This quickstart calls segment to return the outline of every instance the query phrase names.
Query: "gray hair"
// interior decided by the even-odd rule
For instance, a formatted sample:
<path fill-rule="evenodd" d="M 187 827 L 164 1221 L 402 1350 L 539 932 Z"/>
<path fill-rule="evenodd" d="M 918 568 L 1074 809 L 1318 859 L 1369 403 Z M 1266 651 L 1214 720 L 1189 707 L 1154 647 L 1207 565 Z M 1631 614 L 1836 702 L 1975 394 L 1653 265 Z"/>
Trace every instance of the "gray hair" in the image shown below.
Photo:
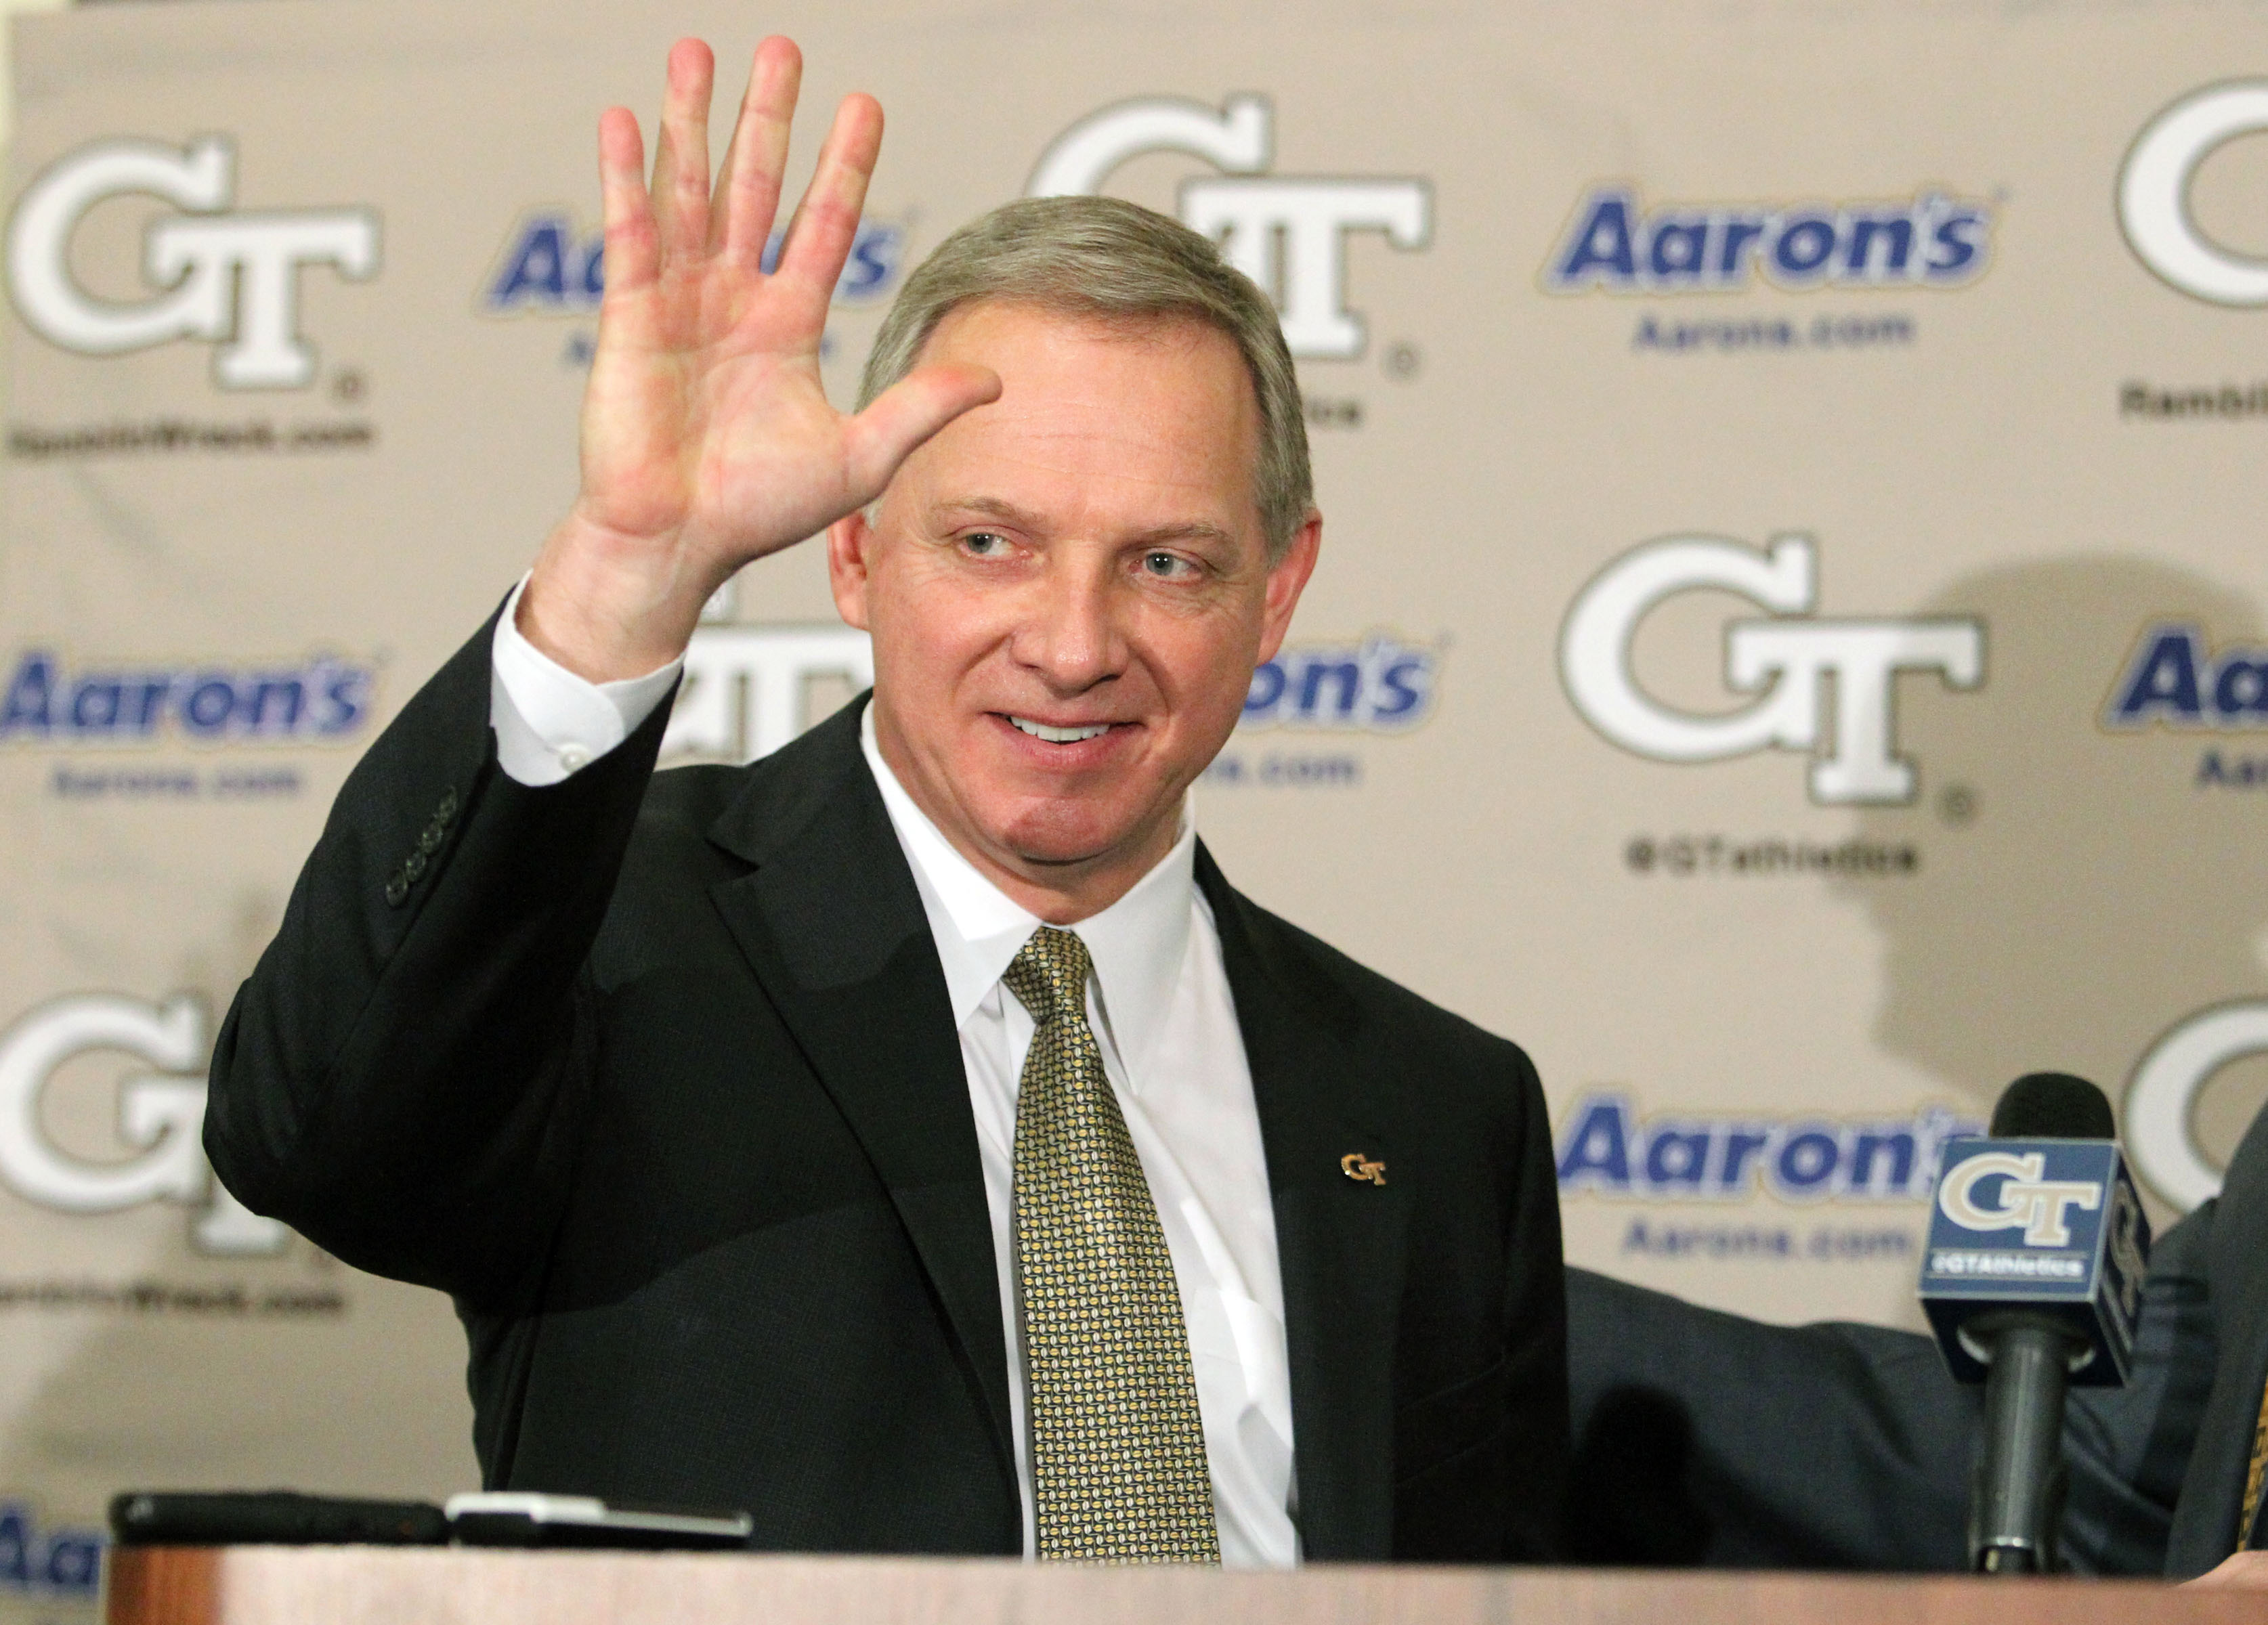
<path fill-rule="evenodd" d="M 1061 196 L 1020 200 L 1000 206 L 949 235 L 911 276 L 887 316 L 865 367 L 858 404 L 861 408 L 911 371 L 936 326 L 955 307 L 978 300 L 1012 303 L 1116 323 L 1131 319 L 1183 318 L 1214 327 L 1236 343 L 1252 383 L 1261 420 L 1254 488 L 1271 563 L 1283 555 L 1313 506 L 1313 486 L 1302 402 L 1292 359 L 1270 301 L 1251 280 L 1223 260 L 1214 242 L 1163 215 L 1118 199 Z"/>

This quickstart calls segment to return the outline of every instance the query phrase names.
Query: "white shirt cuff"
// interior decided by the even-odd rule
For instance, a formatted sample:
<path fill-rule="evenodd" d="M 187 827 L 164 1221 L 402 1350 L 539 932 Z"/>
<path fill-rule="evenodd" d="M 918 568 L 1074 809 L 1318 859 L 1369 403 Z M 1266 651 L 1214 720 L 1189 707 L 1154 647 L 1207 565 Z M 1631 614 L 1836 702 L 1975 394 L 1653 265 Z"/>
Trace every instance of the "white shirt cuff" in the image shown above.
<path fill-rule="evenodd" d="M 492 641 L 491 724 L 497 735 L 499 764 L 509 777 L 530 788 L 556 784 L 620 745 L 666 696 L 683 666 L 681 657 L 642 677 L 599 684 L 589 682 L 546 657 L 517 630 L 515 614 L 527 579 L 525 576 L 502 607 Z"/>

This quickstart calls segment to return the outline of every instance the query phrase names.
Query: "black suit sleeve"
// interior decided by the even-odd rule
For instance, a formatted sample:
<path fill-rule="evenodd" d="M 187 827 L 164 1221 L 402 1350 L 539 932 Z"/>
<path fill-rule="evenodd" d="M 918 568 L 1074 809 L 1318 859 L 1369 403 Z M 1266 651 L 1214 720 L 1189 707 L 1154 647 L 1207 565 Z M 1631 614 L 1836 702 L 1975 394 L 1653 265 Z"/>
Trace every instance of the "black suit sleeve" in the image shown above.
<path fill-rule="evenodd" d="M 1957 1570 L 1965 1567 L 1969 1474 L 1982 1430 L 1982 1389 L 1955 1384 L 1928 1337 L 1849 1322 L 1782 1327 L 1706 1309 L 1581 1269 L 1569 1269 L 1571 1396 L 1578 1445 L 1571 1518 L 1578 1560 L 1648 1565 Z M 2130 1382 L 2122 1388 L 2073 1388 L 2067 1402 L 2063 1441 L 2070 1483 L 2058 1538 L 2064 1562 L 2079 1572 L 2150 1576 L 2164 1567 L 2175 1508 L 2214 1371 L 2214 1333 L 2204 1279 L 2213 1203 L 2161 1237 L 2150 1259 Z"/>
<path fill-rule="evenodd" d="M 1569 1269 L 1571 1398 L 1578 1441 L 1571 1516 L 1578 1561 L 1675 1566 L 1949 1570 L 1963 1567 L 1968 1467 L 1981 1415 L 1977 1392 L 1955 1386 L 1928 1338 L 1854 1323 L 1780 1327 L 1711 1310 L 1584 1270 Z"/>
<path fill-rule="evenodd" d="M 1563 1257 L 1556 1160 L 1543 1092 L 1532 1062 L 1520 1053 L 1518 1088 L 1526 1115 L 1518 1187 L 1506 1246 L 1509 1273 L 1506 1299 L 1506 1392 L 1514 1394 L 1556 1397 L 1566 1393 L 1569 1377 L 1568 1305 Z M 1512 1498 L 1504 1559 L 1512 1562 L 1560 1562 L 1567 1555 L 1564 1512 L 1570 1460 L 1570 1436 L 1549 1405 L 1530 1407 L 1513 1432 L 1511 1481 L 1519 1491 Z"/>
<path fill-rule="evenodd" d="M 2176 1509 L 2215 1372 L 2215 1335 L 2205 1265 L 2216 1203 L 2209 1202 L 2161 1236 L 2152 1250 L 2129 1382 L 2122 1388 L 2073 1388 L 2067 1405 L 2064 1437 L 2071 1486 L 2058 1535 L 2062 1556 L 2074 1570 L 2110 1575 L 2154 1576 L 2165 1571 Z"/>
<path fill-rule="evenodd" d="M 238 995 L 216 1042 L 205 1144 L 219 1178 L 250 1208 L 284 1219 L 349 1263 L 482 1301 L 515 1290 L 557 1224 L 586 1093 L 590 1027 L 583 967 L 606 910 L 666 721 L 666 703 L 616 749 L 559 785 L 531 790 L 499 770 L 490 728 L 491 621 L 412 699 L 350 776 L 294 889 L 277 935 Z"/>

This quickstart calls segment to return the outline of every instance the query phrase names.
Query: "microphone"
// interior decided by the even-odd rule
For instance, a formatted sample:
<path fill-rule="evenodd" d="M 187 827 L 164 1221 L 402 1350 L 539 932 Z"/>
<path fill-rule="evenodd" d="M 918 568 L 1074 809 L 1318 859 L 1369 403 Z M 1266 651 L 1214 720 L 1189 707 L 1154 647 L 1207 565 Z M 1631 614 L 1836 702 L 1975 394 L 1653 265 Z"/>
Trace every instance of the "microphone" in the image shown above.
<path fill-rule="evenodd" d="M 2122 1386 L 2128 1376 L 2150 1238 L 2146 1218 L 2117 1144 L 2110 1106 L 2096 1085 L 2065 1073 L 2031 1073 L 2014 1080 L 1997 1103 L 1987 1137 L 1952 1139 L 1943 1148 L 1919 1285 L 1922 1303 L 1950 1371 L 1957 1381 L 1984 1385 L 1986 1435 L 1972 1484 L 1969 1546 L 1972 1570 L 1985 1573 L 2048 1573 L 2057 1567 L 2055 1539 L 2065 1488 L 2060 1432 L 2067 1385 Z"/>

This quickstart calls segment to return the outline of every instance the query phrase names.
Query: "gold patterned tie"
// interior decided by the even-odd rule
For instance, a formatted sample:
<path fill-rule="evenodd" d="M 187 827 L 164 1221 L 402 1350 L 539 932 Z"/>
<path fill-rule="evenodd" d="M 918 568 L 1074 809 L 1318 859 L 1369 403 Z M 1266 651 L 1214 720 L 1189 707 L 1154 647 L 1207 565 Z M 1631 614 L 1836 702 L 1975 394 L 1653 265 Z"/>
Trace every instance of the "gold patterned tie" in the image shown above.
<path fill-rule="evenodd" d="M 1153 1201 L 1085 1015 L 1089 952 L 1077 935 L 1042 925 L 1017 955 L 1003 979 L 1037 1024 L 1020 1082 L 1013 1155 L 1015 1234 L 1029 1384 L 1038 1556 L 1079 1561 L 1219 1562 L 1219 1544 L 1194 1372 L 1173 1267 Z"/>
<path fill-rule="evenodd" d="M 2262 1405 L 2256 1426 L 2240 1522 L 2236 1534 L 2236 1548 L 2244 1550 L 2250 1545 L 2254 1522 L 2260 1499 L 2264 1467 L 2268 1467 L 2268 1387 L 2264 1387 Z"/>

